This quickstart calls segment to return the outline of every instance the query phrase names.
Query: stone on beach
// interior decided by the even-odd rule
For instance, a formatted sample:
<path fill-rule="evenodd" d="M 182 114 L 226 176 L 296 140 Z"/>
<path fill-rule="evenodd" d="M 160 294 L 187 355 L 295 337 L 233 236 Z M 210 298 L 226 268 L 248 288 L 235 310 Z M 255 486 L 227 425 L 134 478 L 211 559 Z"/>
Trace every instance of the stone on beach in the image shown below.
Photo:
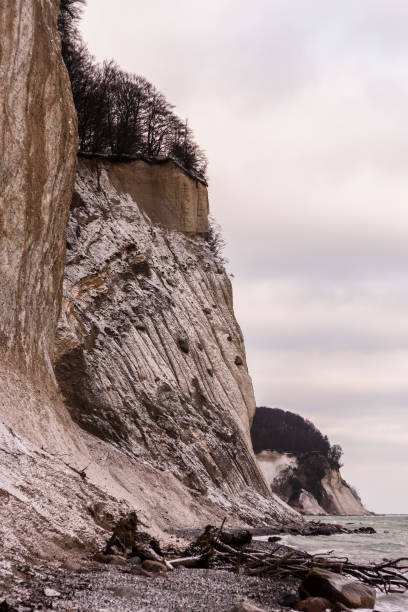
<path fill-rule="evenodd" d="M 323 612 L 332 608 L 332 604 L 327 599 L 319 597 L 310 597 L 298 603 L 295 609 L 302 612 Z"/>
<path fill-rule="evenodd" d="M 323 569 L 313 568 L 304 579 L 302 583 L 302 591 L 311 596 L 320 597 L 324 597 L 335 603 L 340 603 L 354 609 L 362 608 L 373 609 L 375 604 L 376 596 L 375 590 L 371 587 L 355 580 Z"/>
<path fill-rule="evenodd" d="M 45 588 L 44 591 L 44 595 L 47 597 L 60 597 L 61 595 L 61 593 L 51 588 Z"/>
<path fill-rule="evenodd" d="M 143 561 L 142 566 L 144 570 L 149 571 L 154 573 L 161 572 L 166 572 L 167 568 L 165 564 L 160 562 L 147 559 L 147 560 Z"/>
<path fill-rule="evenodd" d="M 265 612 L 265 610 L 256 606 L 246 598 L 243 597 L 239 599 L 239 600 L 232 610 L 232 612 Z"/>

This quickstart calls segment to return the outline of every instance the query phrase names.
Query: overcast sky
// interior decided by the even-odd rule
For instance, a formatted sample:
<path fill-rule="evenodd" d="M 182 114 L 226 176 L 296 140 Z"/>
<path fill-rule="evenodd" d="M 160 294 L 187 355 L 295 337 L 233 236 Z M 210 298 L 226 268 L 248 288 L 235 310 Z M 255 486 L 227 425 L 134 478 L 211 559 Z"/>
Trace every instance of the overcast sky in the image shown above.
<path fill-rule="evenodd" d="M 210 201 L 213 214 L 222 225 L 233 279 L 236 313 L 246 339 L 247 355 L 258 405 L 278 406 L 309 418 L 345 450 L 343 476 L 358 488 L 367 507 L 377 512 L 408 513 L 408 285 L 407 280 L 408 258 L 408 2 L 404 0 L 171 0 L 89 0 L 83 22 L 84 37 L 98 60 L 114 57 L 123 69 L 142 74 L 159 88 L 189 122 L 209 158 Z"/>

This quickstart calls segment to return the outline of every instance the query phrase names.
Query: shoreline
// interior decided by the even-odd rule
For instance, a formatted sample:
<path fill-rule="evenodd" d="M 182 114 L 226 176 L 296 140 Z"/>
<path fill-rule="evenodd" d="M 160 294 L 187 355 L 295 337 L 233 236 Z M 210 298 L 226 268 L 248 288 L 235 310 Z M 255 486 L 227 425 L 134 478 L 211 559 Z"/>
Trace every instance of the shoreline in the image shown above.
<path fill-rule="evenodd" d="M 160 612 L 178 612 L 182 611 L 207 612 L 213 610 L 220 612 L 244 611 L 245 607 L 238 607 L 243 600 L 265 612 L 287 612 L 292 609 L 281 603 L 285 596 L 296 596 L 301 580 L 289 574 L 285 576 L 260 576 L 231 571 L 232 567 L 217 564 L 207 568 L 176 568 L 172 571 L 151 576 L 141 575 L 136 565 L 119 555 L 107 563 L 96 561 L 97 556 L 103 557 L 102 553 L 89 552 L 81 554 L 72 552 L 65 560 L 27 564 L 10 563 L 9 571 L 0 566 L 0 603 L 5 600 L 9 607 L 3 607 L 10 612 L 28 612 L 34 610 L 51 610 L 85 612 L 129 612 L 133 611 Z M 227 530 L 228 534 L 238 535 L 244 531 L 255 537 L 272 535 L 279 532 L 283 535 L 292 529 L 300 530 L 299 525 Z M 187 540 L 192 547 L 196 539 L 203 534 L 203 528 L 167 530 L 174 541 L 168 550 L 180 548 L 180 540 Z M 257 541 L 256 546 L 259 550 L 284 556 L 293 549 L 277 542 Z"/>
<path fill-rule="evenodd" d="M 114 549 L 118 544 L 115 534 L 116 527 L 103 552 L 70 550 L 66 554 L 65 560 L 42 561 L 34 558 L 30 563 L 15 562 L 7 564 L 3 558 L 0 564 L 0 604 L 6 601 L 0 609 L 10 612 L 36 612 L 47 610 L 58 610 L 62 612 L 189 612 L 242 612 L 251 611 L 249 604 L 262 612 L 289 612 L 293 609 L 283 597 L 297 595 L 302 579 L 291 574 L 275 576 L 247 573 L 240 561 L 236 563 L 222 555 L 209 558 L 209 567 L 178 567 L 174 561 L 174 571 L 167 571 L 162 564 L 163 571 L 153 574 L 143 570 L 146 563 L 133 556 L 139 552 L 128 555 Z M 202 528 L 167 530 L 169 538 L 162 554 L 168 561 L 181 556 L 197 554 L 197 536 L 201 544 L 205 535 Z M 229 542 L 225 538 L 242 536 L 249 533 L 253 538 L 271 536 L 278 532 L 283 536 L 292 530 L 300 531 L 299 525 L 280 526 L 222 530 L 219 526 L 213 528 L 223 542 Z M 243 555 L 253 552 L 277 555 L 284 560 L 288 553 L 296 553 L 302 551 L 301 545 L 294 548 L 278 541 L 253 540 L 241 546 Z M 134 542 L 145 542 L 146 533 L 137 531 L 133 533 Z M 315 525 L 327 526 L 319 521 Z M 244 599 L 247 607 L 240 604 Z M 217 550 L 229 550 L 222 547 Z"/>
<path fill-rule="evenodd" d="M 14 568 L 12 574 L 4 575 L 4 566 L 0 571 L 0 604 L 6 600 L 9 612 L 28 612 L 34 610 L 50 610 L 84 612 L 176 612 L 184 611 L 205 612 L 213 611 L 228 612 L 239 609 L 239 603 L 243 600 L 266 612 L 289 612 L 290 608 L 284 606 L 279 603 L 285 595 L 296 592 L 301 581 L 290 575 L 268 578 L 235 573 L 221 567 L 201 568 L 176 568 L 165 576 L 149 577 L 136 574 L 131 566 L 108 565 L 91 560 L 90 555 L 76 556 L 63 562 L 54 562 Z M 266 542 L 256 542 L 266 550 L 272 550 L 275 546 Z M 57 595 L 47 596 L 53 590 Z"/>

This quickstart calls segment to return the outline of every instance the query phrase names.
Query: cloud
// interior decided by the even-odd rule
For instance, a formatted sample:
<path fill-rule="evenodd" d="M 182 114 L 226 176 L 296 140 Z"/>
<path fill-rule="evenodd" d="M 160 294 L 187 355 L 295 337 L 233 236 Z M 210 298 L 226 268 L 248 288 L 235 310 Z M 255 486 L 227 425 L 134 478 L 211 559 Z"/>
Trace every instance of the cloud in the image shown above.
<path fill-rule="evenodd" d="M 83 27 L 85 37 L 98 59 L 114 57 L 123 68 L 145 75 L 173 102 L 182 117 L 187 117 L 210 160 L 210 197 L 213 211 L 224 228 L 231 271 L 235 273 L 235 308 L 245 335 L 249 363 L 258 402 L 295 411 L 311 419 L 345 448 L 345 475 L 357 486 L 374 511 L 406 511 L 407 493 L 401 492 L 399 473 L 407 475 L 407 416 L 408 288 L 405 277 L 408 264 L 408 124 L 405 117 L 408 106 L 408 6 L 405 0 L 359 0 L 291 2 L 284 0 L 256 0 L 250 3 L 228 0 L 179 0 L 148 3 L 137 0 L 121 0 L 113 6 L 108 0 L 88 0 Z"/>

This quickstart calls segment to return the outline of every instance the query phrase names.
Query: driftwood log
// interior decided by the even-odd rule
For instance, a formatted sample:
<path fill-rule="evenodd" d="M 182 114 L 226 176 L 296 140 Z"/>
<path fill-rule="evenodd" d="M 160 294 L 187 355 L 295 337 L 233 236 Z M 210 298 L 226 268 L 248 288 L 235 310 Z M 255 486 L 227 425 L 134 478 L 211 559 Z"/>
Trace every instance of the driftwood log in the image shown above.
<path fill-rule="evenodd" d="M 271 551 L 259 550 L 251 542 L 251 534 L 245 530 L 233 533 L 224 530 L 225 518 L 220 527 L 207 526 L 202 535 L 186 549 L 180 557 L 162 551 L 158 542 L 147 533 L 138 530 L 139 523 L 136 513 L 134 512 L 118 522 L 103 552 L 101 557 L 118 557 L 125 561 L 138 556 L 142 562 L 147 560 L 161 563 L 169 570 L 182 566 L 187 568 L 198 567 L 209 567 L 220 568 L 250 575 L 269 576 L 291 575 L 300 578 L 307 576 L 312 569 L 320 569 L 351 577 L 365 584 L 387 593 L 402 593 L 408 590 L 408 558 L 403 557 L 393 560 L 385 560 L 380 563 L 369 563 L 361 564 L 350 561 L 347 557 L 334 556 L 333 551 L 323 554 L 312 555 L 298 550 L 289 550 L 278 543 Z"/>
<path fill-rule="evenodd" d="M 313 555 L 300 551 L 295 550 L 287 552 L 283 547 L 279 545 L 267 552 L 248 545 L 240 548 L 227 544 L 222 536 L 222 527 L 218 530 L 211 530 L 207 529 L 205 538 L 201 537 L 194 543 L 193 548 L 201 548 L 196 554 L 181 558 L 169 559 L 172 566 L 199 567 L 215 566 L 250 575 L 269 576 L 280 576 L 289 574 L 301 578 L 307 575 L 312 568 L 324 569 L 336 573 L 350 576 L 385 593 L 402 593 L 408 590 L 408 558 L 401 558 L 393 560 L 385 560 L 380 563 L 369 563 L 361 564 L 350 561 L 347 557 L 338 557 L 331 552 Z"/>

